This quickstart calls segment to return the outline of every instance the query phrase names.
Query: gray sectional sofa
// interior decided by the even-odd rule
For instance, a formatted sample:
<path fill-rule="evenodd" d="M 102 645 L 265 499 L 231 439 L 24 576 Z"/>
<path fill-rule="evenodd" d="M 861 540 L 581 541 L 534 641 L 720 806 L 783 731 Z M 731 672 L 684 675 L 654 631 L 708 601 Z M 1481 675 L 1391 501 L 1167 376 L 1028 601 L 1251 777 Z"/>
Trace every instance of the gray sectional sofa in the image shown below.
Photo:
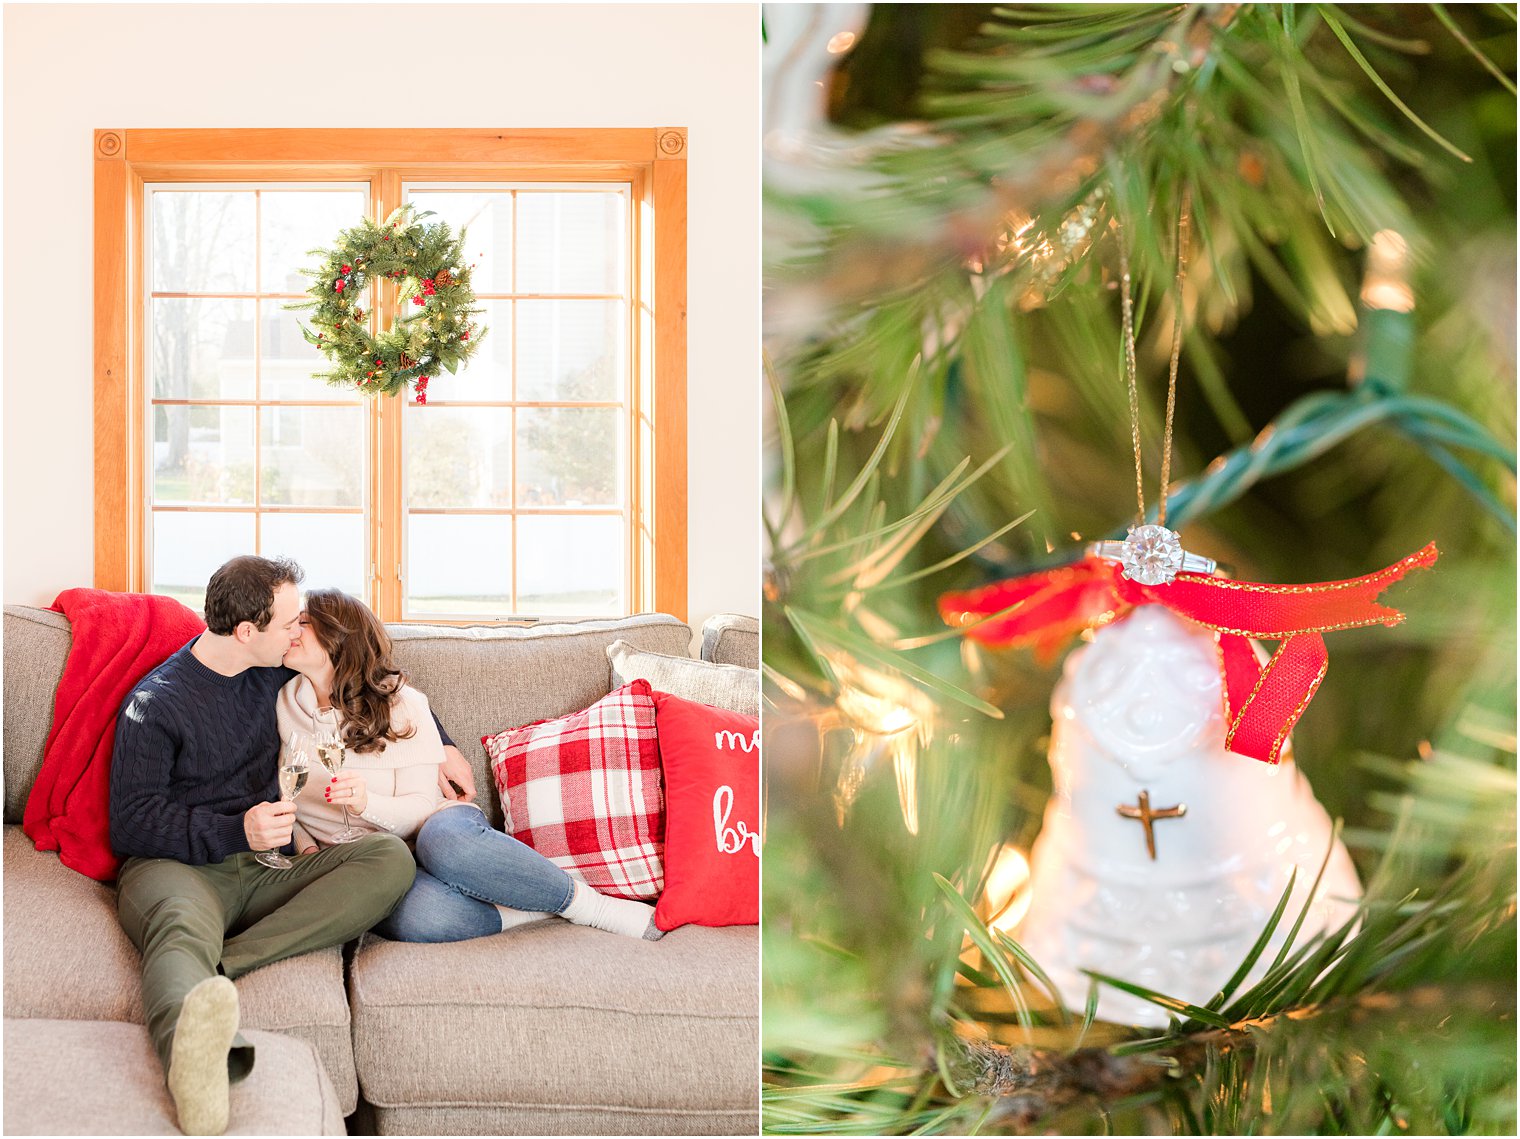
<path fill-rule="evenodd" d="M 755 927 L 680 927 L 658 942 L 638 942 L 548 920 L 477 941 L 438 945 L 398 944 L 378 937 L 276 963 L 238 980 L 243 1021 L 260 1045 L 254 1075 L 234 1089 L 231 1134 L 343 1134 L 345 1124 L 379 1134 L 755 1134 L 758 1128 L 758 939 Z M 68 620 L 52 611 L 9 605 L 4 610 L 4 1131 L 8 1134 L 174 1134 L 173 1114 L 141 1022 L 137 953 L 116 924 L 113 887 L 89 880 L 32 847 L 19 825 L 52 720 L 54 694 L 70 644 Z M 581 709 L 610 691 L 607 647 L 619 639 L 648 652 L 686 657 L 692 630 L 673 617 L 656 615 L 519 628 L 390 625 L 399 665 L 423 692 L 474 767 L 479 800 L 499 827 L 502 815 L 480 736 Z M 704 658 L 758 668 L 758 633 L 749 618 L 722 618 L 704 627 Z M 88 1090 L 76 1096 L 56 1082 L 65 1073 Z"/>

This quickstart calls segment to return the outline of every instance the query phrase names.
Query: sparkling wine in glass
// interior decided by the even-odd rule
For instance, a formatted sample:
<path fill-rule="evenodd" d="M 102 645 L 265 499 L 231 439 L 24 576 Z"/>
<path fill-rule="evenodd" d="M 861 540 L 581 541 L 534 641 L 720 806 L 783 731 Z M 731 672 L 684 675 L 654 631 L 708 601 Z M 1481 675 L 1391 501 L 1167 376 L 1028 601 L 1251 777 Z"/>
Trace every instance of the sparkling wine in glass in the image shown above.
<path fill-rule="evenodd" d="M 346 747 L 337 710 L 331 708 L 319 710 L 316 714 L 316 747 L 319 760 L 331 775 L 337 776 L 343 768 L 346 758 Z M 349 843 L 363 837 L 363 833 L 353 827 L 347 806 L 343 803 L 341 807 L 344 827 L 327 839 L 332 843 Z"/>
<path fill-rule="evenodd" d="M 305 739 L 298 733 L 293 733 L 283 745 L 279 760 L 278 776 L 281 801 L 293 801 L 306 782 L 310 762 Z M 256 853 L 256 860 L 270 868 L 281 869 L 291 868 L 293 864 L 289 858 L 276 849 Z"/>

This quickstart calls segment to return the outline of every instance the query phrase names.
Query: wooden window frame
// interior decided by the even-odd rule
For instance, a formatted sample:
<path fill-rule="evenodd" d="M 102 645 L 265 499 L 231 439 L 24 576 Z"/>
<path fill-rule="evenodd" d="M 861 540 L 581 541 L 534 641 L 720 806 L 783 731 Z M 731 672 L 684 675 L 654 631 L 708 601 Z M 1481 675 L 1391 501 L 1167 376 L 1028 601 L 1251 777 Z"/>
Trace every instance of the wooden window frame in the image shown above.
<path fill-rule="evenodd" d="M 512 130 L 334 129 L 97 129 L 94 140 L 94 466 L 95 482 L 94 583 L 98 589 L 145 591 L 143 470 L 146 357 L 144 342 L 143 207 L 147 182 L 296 181 L 317 177 L 370 183 L 371 209 L 379 219 L 399 202 L 403 180 L 533 180 L 573 172 L 630 182 L 635 264 L 648 257 L 653 288 L 635 299 L 629 358 L 635 380 L 628 399 L 631 474 L 649 469 L 651 477 L 639 480 L 629 547 L 632 611 L 659 611 L 687 619 L 687 273 L 686 130 L 682 128 L 592 128 Z M 402 519 L 400 453 L 401 405 L 385 398 L 372 418 L 371 537 L 374 567 L 370 601 L 390 620 L 401 619 L 404 585 L 399 576 Z M 651 309 L 652 352 L 641 343 L 642 308 Z M 652 214 L 653 234 L 639 218 Z M 638 361 L 652 360 L 652 377 Z"/>

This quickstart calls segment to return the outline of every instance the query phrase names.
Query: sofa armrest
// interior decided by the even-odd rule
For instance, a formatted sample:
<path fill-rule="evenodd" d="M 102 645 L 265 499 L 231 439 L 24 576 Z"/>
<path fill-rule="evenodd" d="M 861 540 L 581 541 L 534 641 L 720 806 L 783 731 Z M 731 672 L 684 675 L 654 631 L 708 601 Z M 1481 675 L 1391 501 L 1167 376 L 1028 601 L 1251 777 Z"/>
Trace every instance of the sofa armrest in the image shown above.
<path fill-rule="evenodd" d="M 760 663 L 759 622 L 756 618 L 739 614 L 727 613 L 711 616 L 702 626 L 701 659 L 715 663 L 732 664 L 758 670 Z"/>

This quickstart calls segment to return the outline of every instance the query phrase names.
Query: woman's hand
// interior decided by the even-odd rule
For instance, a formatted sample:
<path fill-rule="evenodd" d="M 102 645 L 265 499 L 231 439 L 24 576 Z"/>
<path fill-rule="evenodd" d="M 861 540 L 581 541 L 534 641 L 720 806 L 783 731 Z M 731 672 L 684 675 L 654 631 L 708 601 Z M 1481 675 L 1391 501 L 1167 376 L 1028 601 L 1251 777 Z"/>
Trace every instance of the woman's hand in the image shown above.
<path fill-rule="evenodd" d="M 361 814 L 367 808 L 368 800 L 367 784 L 363 776 L 351 771 L 343 771 L 331 779 L 324 792 L 326 802 L 335 806 L 347 807 L 351 812 Z"/>

